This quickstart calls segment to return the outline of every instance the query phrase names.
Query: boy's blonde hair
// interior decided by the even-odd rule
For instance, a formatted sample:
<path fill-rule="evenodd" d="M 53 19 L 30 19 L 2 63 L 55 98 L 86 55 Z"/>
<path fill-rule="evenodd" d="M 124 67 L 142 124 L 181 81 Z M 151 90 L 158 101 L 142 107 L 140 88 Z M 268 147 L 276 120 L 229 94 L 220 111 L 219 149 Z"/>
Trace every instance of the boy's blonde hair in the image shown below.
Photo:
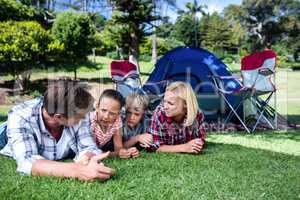
<path fill-rule="evenodd" d="M 130 108 L 132 108 L 137 111 L 145 111 L 147 108 L 149 103 L 149 99 L 148 99 L 147 95 L 145 95 L 134 92 L 135 93 L 131 93 L 126 97 L 126 101 L 125 106 L 126 110 Z"/>
<path fill-rule="evenodd" d="M 187 109 L 187 117 L 186 121 L 185 126 L 189 126 L 192 125 L 197 115 L 198 109 L 199 111 L 197 99 L 195 93 L 190 84 L 180 81 L 176 81 L 167 86 L 166 91 L 174 92 L 178 97 L 185 101 Z"/>

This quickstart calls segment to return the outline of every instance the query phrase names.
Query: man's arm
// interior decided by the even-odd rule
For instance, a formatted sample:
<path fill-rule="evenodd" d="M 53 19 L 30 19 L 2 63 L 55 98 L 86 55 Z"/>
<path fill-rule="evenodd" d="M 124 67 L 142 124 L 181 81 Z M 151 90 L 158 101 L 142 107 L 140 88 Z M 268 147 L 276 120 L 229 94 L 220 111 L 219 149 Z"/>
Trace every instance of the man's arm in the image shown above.
<path fill-rule="evenodd" d="M 114 170 L 103 165 L 103 163 L 98 163 L 109 156 L 109 152 L 94 156 L 93 156 L 88 164 L 84 165 L 79 163 L 67 163 L 40 159 L 33 162 L 32 168 L 31 175 L 46 176 L 64 177 L 71 178 L 77 178 L 81 180 L 87 181 L 98 180 L 106 180 L 115 174 Z"/>

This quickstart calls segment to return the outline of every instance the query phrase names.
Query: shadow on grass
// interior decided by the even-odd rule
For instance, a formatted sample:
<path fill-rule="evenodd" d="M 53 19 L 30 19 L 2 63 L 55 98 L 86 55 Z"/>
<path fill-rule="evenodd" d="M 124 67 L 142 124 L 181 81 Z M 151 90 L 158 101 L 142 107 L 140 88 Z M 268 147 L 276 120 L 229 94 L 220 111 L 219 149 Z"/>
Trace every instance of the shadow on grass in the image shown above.
<path fill-rule="evenodd" d="M 3 124 L 1 123 L 7 120 L 7 115 L 4 115 L 0 114 L 0 124 Z"/>
<path fill-rule="evenodd" d="M 300 124 L 300 115 L 288 115 L 288 117 L 287 118 L 289 123 L 292 124 Z"/>

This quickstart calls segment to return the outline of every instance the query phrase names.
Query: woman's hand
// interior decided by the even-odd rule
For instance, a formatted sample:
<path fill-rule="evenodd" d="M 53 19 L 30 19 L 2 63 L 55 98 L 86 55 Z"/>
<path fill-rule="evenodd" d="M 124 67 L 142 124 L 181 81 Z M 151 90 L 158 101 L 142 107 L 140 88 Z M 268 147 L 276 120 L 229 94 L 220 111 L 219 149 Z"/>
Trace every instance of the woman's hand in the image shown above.
<path fill-rule="evenodd" d="M 189 153 L 193 153 L 196 154 L 200 153 L 203 148 L 204 143 L 203 142 L 201 139 L 197 138 L 195 139 L 194 139 L 185 144 L 185 152 Z"/>
<path fill-rule="evenodd" d="M 143 134 L 135 136 L 137 137 L 137 141 L 141 144 L 139 145 L 143 147 L 146 148 L 150 147 L 153 142 L 153 138 L 152 135 L 148 133 L 145 133 Z"/>

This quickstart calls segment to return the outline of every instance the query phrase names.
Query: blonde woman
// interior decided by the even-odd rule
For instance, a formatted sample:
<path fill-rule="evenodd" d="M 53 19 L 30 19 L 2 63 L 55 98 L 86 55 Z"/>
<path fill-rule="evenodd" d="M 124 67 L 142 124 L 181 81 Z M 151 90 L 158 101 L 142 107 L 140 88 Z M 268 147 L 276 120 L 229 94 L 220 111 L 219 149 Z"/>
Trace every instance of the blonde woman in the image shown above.
<path fill-rule="evenodd" d="M 187 83 L 179 81 L 170 84 L 167 88 L 164 96 L 163 103 L 156 108 L 153 114 L 150 125 L 149 130 L 153 137 L 153 144 L 149 150 L 163 152 L 195 153 L 196 154 L 202 151 L 205 140 L 205 130 L 203 126 L 203 122 L 204 116 L 199 110 L 196 96 L 191 86 Z"/>

